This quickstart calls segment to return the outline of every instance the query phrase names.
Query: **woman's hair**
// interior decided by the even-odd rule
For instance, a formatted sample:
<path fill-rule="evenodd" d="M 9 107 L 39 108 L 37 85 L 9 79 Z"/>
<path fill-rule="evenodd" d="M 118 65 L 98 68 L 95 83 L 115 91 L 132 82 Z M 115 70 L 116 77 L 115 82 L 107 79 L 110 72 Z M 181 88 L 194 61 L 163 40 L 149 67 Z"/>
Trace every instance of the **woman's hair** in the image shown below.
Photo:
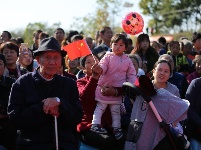
<path fill-rule="evenodd" d="M 16 51 L 18 57 L 19 55 L 19 46 L 16 44 L 12 42 L 4 42 L 6 43 L 2 43 L 0 47 L 0 52 L 3 53 L 3 50 L 6 48 L 11 49 Z"/>
<path fill-rule="evenodd" d="M 122 40 L 125 45 L 125 48 L 129 47 L 128 46 L 128 41 L 126 37 L 122 34 L 115 34 L 112 38 L 110 44 L 111 45 L 113 44 L 111 43 L 116 43 L 120 40 Z"/>
<path fill-rule="evenodd" d="M 134 50 L 130 53 L 135 53 L 140 51 L 140 43 L 145 40 L 149 41 L 149 47 L 150 45 L 150 40 L 148 34 L 143 34 L 145 33 L 141 34 L 137 37 L 137 39 L 136 44 Z"/>
<path fill-rule="evenodd" d="M 158 64 L 164 63 L 168 64 L 170 71 L 170 76 L 172 73 L 172 69 L 171 65 L 168 60 L 164 59 L 161 59 L 157 61 L 154 66 L 154 70 L 156 68 Z"/>

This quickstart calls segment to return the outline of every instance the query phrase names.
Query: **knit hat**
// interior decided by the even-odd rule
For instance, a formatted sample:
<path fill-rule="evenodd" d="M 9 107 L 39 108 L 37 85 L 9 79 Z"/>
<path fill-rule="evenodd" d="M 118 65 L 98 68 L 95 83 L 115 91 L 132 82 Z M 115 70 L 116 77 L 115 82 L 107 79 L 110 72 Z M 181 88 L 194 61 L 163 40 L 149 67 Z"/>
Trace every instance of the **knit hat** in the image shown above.
<path fill-rule="evenodd" d="M 61 53 L 62 57 L 66 56 L 66 51 L 61 50 L 61 48 L 57 40 L 53 37 L 49 37 L 47 38 L 46 38 L 41 41 L 38 49 L 34 51 L 34 55 L 35 57 L 39 55 L 43 52 L 53 51 L 57 51 Z"/>

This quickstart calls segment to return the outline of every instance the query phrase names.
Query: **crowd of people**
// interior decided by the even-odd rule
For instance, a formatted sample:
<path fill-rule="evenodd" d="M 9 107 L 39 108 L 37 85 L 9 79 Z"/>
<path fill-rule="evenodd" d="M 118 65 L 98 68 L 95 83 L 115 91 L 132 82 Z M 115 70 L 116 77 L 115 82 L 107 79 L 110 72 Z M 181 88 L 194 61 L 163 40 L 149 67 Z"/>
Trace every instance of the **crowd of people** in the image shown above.
<path fill-rule="evenodd" d="M 167 42 L 165 37 L 161 37 L 156 41 L 150 41 L 149 35 L 144 33 L 138 35 L 136 43 L 124 32 L 118 33 L 114 33 L 110 27 L 104 27 L 96 33 L 96 37 L 88 37 L 75 30 L 71 30 L 66 34 L 62 28 L 55 29 L 54 34 L 50 35 L 40 29 L 33 32 L 33 44 L 23 50 L 21 44 L 26 42 L 21 37 L 13 38 L 9 31 L 2 31 L 0 41 L 0 150 L 51 150 L 55 149 L 66 150 L 135 150 L 167 150 L 176 148 L 181 149 L 201 150 L 201 104 L 200 100 L 201 88 L 201 33 L 194 32 L 191 39 L 184 37 Z M 167 123 L 169 131 L 173 137 L 173 144 L 161 126 L 151 106 L 150 102 L 144 96 L 134 92 L 132 96 L 128 95 L 122 86 L 126 81 L 136 86 L 150 98 L 163 121 Z M 68 53 L 62 48 L 65 46 L 76 41 L 85 39 L 91 52 L 91 54 L 72 60 L 68 57 Z M 141 83 L 140 77 L 145 77 L 149 80 L 151 85 Z"/>

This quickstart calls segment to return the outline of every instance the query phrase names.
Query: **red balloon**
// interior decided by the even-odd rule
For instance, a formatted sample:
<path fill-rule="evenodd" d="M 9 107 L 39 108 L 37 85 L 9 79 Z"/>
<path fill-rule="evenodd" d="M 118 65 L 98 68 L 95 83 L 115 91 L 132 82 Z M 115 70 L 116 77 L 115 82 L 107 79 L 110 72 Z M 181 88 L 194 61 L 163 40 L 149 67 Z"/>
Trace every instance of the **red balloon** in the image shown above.
<path fill-rule="evenodd" d="M 132 12 L 128 13 L 124 19 L 122 21 L 122 26 L 124 30 L 127 34 L 135 35 L 138 34 L 143 31 L 144 23 L 144 21 L 141 15 L 135 12 Z"/>

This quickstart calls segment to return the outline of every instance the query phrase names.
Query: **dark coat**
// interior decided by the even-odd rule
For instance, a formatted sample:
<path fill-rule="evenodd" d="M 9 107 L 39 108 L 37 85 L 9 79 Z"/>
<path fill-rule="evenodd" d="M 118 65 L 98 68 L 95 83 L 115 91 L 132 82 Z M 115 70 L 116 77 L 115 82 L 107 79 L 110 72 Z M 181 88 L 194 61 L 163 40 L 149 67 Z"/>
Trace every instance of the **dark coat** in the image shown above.
<path fill-rule="evenodd" d="M 147 64 L 147 73 L 149 73 L 154 67 L 154 65 L 157 61 L 159 57 L 159 55 L 156 51 L 155 49 L 154 49 L 150 46 L 146 52 L 144 56 L 141 50 L 135 53 L 138 54 L 141 58 L 143 62 L 145 60 L 143 59 L 144 57 L 147 62 L 146 66 Z"/>
<path fill-rule="evenodd" d="M 194 138 L 200 141 L 201 141 L 201 78 L 197 78 L 193 80 L 192 81 L 188 88 L 186 93 L 186 97 L 185 98 L 190 101 L 190 106 L 188 112 L 188 122 L 187 129 L 189 136 Z"/>
<path fill-rule="evenodd" d="M 10 125 L 9 119 L 7 113 L 7 109 L 10 92 L 12 85 L 15 81 L 14 79 L 9 77 L 1 76 L 0 79 L 0 116 L 0 145 L 1 145 L 7 148 L 5 149 L 11 150 L 15 149 L 15 143 L 16 131 L 14 127 Z"/>
<path fill-rule="evenodd" d="M 13 78 L 3 76 L 1 77 L 0 78 L 0 114 L 5 115 L 7 115 L 7 109 L 8 101 L 10 93 L 10 92 L 12 85 L 15 81 Z"/>
<path fill-rule="evenodd" d="M 47 149 L 51 147 L 54 149 L 55 139 L 54 117 L 50 115 L 45 114 L 43 110 L 43 99 L 51 97 L 58 97 L 61 102 L 59 109 L 60 114 L 57 119 L 58 127 L 58 133 L 59 145 L 60 149 L 65 150 L 73 150 L 78 149 L 78 140 L 76 134 L 76 127 L 81 121 L 83 114 L 81 106 L 79 100 L 79 96 L 77 87 L 75 81 L 69 78 L 63 77 L 59 75 L 55 75 L 51 81 L 47 81 L 42 78 L 36 69 L 34 72 L 26 74 L 20 77 L 15 83 L 12 88 L 10 97 L 9 102 L 8 110 L 9 116 L 11 121 L 21 133 L 17 142 L 17 146 L 28 147 L 33 148 L 38 150 Z"/>

